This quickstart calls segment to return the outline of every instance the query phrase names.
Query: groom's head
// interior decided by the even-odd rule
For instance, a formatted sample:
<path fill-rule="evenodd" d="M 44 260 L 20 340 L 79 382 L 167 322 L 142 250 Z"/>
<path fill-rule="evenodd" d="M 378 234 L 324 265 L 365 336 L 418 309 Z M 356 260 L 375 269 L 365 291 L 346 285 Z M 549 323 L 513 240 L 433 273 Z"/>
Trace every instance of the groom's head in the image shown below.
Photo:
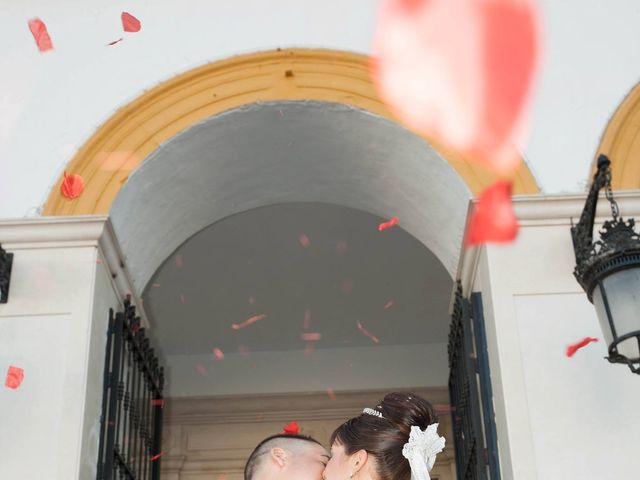
<path fill-rule="evenodd" d="M 329 458 L 327 450 L 318 442 L 310 437 L 297 435 L 279 434 L 267 438 L 260 442 L 249 457 L 245 466 L 244 475 L 244 480 L 321 480 L 323 472 Z"/>

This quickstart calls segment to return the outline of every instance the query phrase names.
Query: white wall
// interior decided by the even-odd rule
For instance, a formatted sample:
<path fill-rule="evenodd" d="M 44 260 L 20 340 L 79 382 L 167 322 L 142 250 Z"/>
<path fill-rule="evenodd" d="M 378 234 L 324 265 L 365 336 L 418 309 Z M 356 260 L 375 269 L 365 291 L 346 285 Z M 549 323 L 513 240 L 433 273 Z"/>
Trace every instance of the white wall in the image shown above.
<path fill-rule="evenodd" d="M 472 288 L 483 293 L 501 466 L 504 478 L 523 480 L 543 478 L 556 479 L 613 478 L 628 479 L 637 478 L 637 433 L 640 428 L 640 413 L 637 408 L 640 391 L 640 380 L 626 366 L 609 364 L 604 358 L 607 353 L 594 309 L 573 277 L 574 257 L 570 234 L 570 217 L 577 219 L 585 199 L 576 197 L 537 198 L 519 199 L 515 205 L 522 227 L 516 243 L 508 246 L 490 246 L 479 251 L 466 252 L 461 269 L 466 293 Z M 621 213 L 626 216 L 640 216 L 640 193 L 634 192 L 620 198 Z M 601 342 L 589 345 L 569 359 L 565 355 L 565 347 L 588 336 L 599 337 Z M 601 201 L 602 212 L 606 215 L 606 204 Z"/>
<path fill-rule="evenodd" d="M 126 274 L 113 259 L 119 255 L 114 246 L 112 232 L 104 217 L 76 217 L 71 219 L 34 219 L 0 223 L 0 242 L 7 251 L 14 253 L 9 299 L 8 303 L 0 305 L 0 374 L 3 381 L 0 390 L 0 478 L 69 480 L 95 478 L 98 442 L 108 308 L 116 307 L 126 288 Z M 4 387 L 4 378 L 10 364 L 24 369 L 24 382 L 15 390 Z"/>
<path fill-rule="evenodd" d="M 0 39 L 5 47 L 0 54 L 0 160 L 3 174 L 0 178 L 0 218 L 36 215 L 71 156 L 111 114 L 146 90 L 173 76 L 204 63 L 243 53 L 282 47 L 320 47 L 368 53 L 375 26 L 377 0 L 340 1 L 242 0 L 193 1 L 183 4 L 167 0 L 137 2 L 63 1 L 32 0 L 4 3 L 0 20 Z M 542 0 L 541 4 L 545 26 L 546 59 L 535 101 L 531 142 L 524 152 L 544 191 L 578 191 L 585 180 L 600 136 L 616 107 L 638 80 L 637 46 L 640 41 L 640 9 L 636 0 L 597 2 Z M 39 15 L 48 25 L 56 50 L 42 55 L 38 53 L 27 27 L 27 19 Z M 123 35 L 119 15 L 125 9 L 142 19 L 142 32 Z M 107 48 L 107 43 L 125 35 L 125 41 Z"/>

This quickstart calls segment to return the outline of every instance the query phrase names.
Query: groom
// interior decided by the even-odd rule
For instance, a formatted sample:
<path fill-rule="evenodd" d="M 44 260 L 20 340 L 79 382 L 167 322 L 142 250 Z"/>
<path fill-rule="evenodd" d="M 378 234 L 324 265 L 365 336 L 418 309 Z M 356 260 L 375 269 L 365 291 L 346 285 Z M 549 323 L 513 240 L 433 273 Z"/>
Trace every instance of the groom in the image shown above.
<path fill-rule="evenodd" d="M 268 437 L 260 442 L 248 458 L 244 472 L 244 480 L 321 480 L 324 469 L 330 457 L 326 449 L 313 438 L 299 435 L 279 434 Z"/>

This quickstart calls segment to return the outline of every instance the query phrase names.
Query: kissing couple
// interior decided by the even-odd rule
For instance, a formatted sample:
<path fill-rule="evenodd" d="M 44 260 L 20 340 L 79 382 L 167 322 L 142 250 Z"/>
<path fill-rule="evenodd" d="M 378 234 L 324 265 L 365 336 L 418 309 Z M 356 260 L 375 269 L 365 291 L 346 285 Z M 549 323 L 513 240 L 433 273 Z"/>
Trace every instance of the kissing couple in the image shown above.
<path fill-rule="evenodd" d="M 434 408 L 428 401 L 412 393 L 390 393 L 374 408 L 365 408 L 359 416 L 347 420 L 332 433 L 330 453 L 316 440 L 308 436 L 281 434 L 271 436 L 261 441 L 248 458 L 244 472 L 244 480 L 430 480 L 429 473 L 433 467 L 437 455 L 444 449 L 445 439 L 437 434 L 438 425 Z"/>

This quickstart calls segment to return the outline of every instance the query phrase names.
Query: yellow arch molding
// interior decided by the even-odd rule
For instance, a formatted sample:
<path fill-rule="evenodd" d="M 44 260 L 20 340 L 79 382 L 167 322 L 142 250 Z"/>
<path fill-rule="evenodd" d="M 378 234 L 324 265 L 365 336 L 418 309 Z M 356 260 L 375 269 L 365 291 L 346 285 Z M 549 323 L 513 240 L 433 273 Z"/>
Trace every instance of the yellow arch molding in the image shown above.
<path fill-rule="evenodd" d="M 74 200 L 68 200 L 59 194 L 62 176 L 51 192 L 44 208 L 43 215 L 107 214 L 112 202 L 132 171 L 161 144 L 187 128 L 209 117 L 240 106 L 260 101 L 291 100 L 312 100 L 342 103 L 370 111 L 386 118 L 393 119 L 389 111 L 378 97 L 369 73 L 369 61 L 367 56 L 329 50 L 291 49 L 265 52 L 235 57 L 203 66 L 173 78 L 146 92 L 137 99 L 118 111 L 86 142 L 67 166 L 67 172 L 83 176 L 87 185 L 82 196 Z M 493 175 L 466 160 L 456 153 L 429 141 L 455 169 L 474 193 L 478 193 L 496 179 Z M 524 163 L 514 176 L 514 193 L 537 193 L 539 189 L 530 171 Z"/>
<path fill-rule="evenodd" d="M 609 122 L 602 137 L 596 156 L 603 152 L 609 157 L 612 163 L 612 189 L 640 189 L 640 84 L 633 88 L 620 105 Z M 592 174 L 595 173 L 596 163 L 595 158 L 592 167 Z"/>

